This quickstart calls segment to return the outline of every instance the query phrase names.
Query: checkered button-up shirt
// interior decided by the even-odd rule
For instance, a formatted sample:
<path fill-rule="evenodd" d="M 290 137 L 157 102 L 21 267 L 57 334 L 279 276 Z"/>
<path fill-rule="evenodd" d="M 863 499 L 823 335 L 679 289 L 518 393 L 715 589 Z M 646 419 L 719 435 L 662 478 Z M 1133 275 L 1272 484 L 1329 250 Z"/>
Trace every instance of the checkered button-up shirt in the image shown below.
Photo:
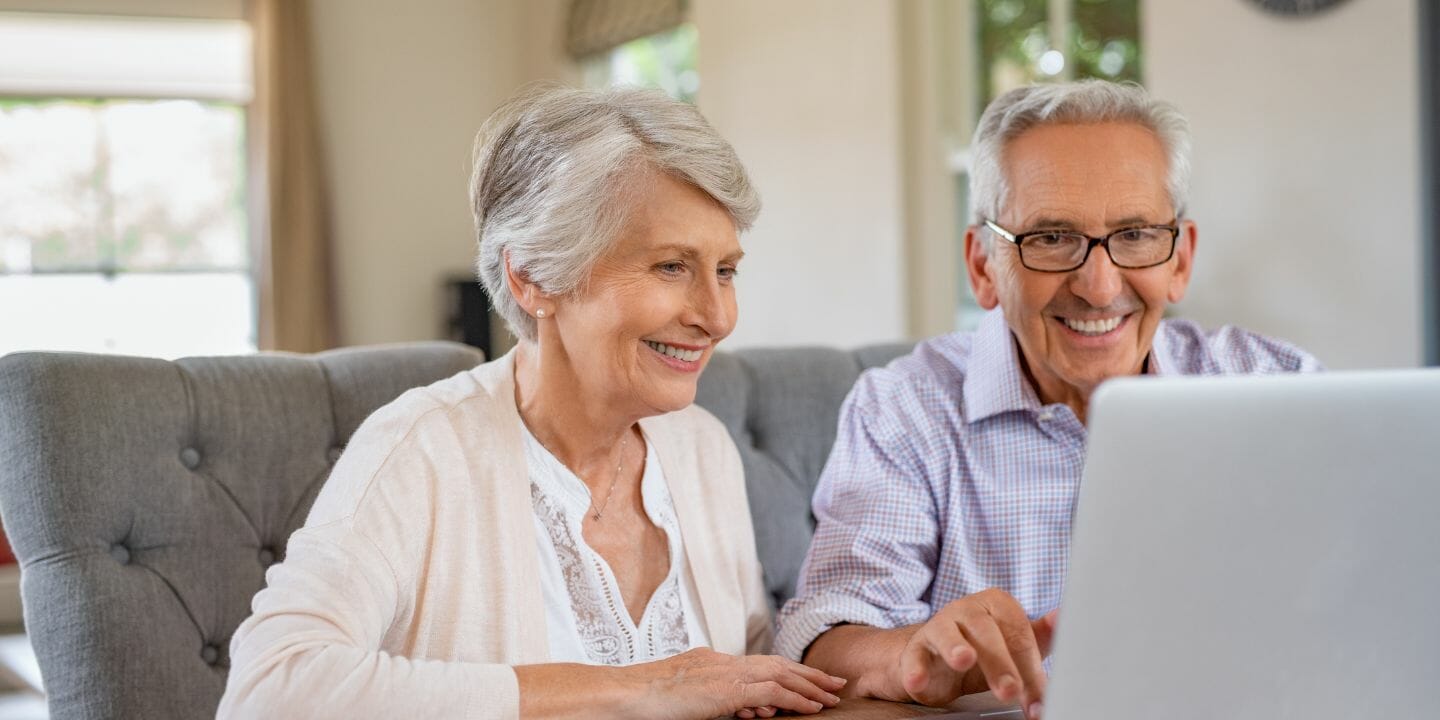
<path fill-rule="evenodd" d="M 976 332 L 945 335 L 920 343 L 912 354 L 861 375 L 842 408 L 835 445 L 819 480 L 812 504 L 818 524 L 794 597 L 780 612 L 776 651 L 797 661 L 820 634 L 837 624 L 851 623 L 889 629 L 922 622 L 949 602 L 994 586 L 1011 593 L 1033 619 L 1058 606 L 1066 572 L 1072 515 L 1083 468 L 1086 430 L 1067 405 L 1043 405 L 1019 368 L 1016 344 L 999 310 L 987 315 Z M 1164 375 L 1298 372 L 1319 369 L 1318 361 L 1297 347 L 1230 327 L 1209 333 L 1187 320 L 1163 320 L 1154 337 L 1148 372 Z"/>

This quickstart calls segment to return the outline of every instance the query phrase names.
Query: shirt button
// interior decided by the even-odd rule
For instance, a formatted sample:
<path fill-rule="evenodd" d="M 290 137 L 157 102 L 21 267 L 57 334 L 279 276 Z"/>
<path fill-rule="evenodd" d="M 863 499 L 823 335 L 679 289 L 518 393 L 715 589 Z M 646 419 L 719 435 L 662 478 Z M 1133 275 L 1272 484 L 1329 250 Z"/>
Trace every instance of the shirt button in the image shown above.
<path fill-rule="evenodd" d="M 1046 422 L 1050 421 L 1054 419 L 1054 411 L 1049 409 L 1045 409 L 1040 412 L 1039 417 L 1040 420 Z"/>

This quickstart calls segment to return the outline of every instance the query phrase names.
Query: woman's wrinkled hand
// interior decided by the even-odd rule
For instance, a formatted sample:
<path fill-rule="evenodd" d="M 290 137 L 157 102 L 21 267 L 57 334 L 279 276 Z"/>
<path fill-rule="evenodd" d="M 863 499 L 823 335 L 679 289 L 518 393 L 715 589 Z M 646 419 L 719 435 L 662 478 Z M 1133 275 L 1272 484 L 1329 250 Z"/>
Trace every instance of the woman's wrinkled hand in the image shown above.
<path fill-rule="evenodd" d="M 641 685 L 641 701 L 636 704 L 634 717 L 662 719 L 694 718 L 698 720 L 734 715 L 742 718 L 771 717 L 779 711 L 811 714 L 839 703 L 836 693 L 845 685 L 845 680 L 778 656 L 733 656 L 705 648 L 698 648 L 664 660 L 632 666 L 627 669 Z"/>

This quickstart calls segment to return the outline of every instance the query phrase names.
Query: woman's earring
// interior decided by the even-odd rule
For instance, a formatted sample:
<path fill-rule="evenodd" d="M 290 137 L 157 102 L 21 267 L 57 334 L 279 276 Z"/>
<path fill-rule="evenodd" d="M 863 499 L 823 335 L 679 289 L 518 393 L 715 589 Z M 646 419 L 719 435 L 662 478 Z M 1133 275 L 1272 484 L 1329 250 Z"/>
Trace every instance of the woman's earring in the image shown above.
<path fill-rule="evenodd" d="M 536 309 L 536 314 L 537 318 L 545 318 L 546 311 L 542 308 Z"/>

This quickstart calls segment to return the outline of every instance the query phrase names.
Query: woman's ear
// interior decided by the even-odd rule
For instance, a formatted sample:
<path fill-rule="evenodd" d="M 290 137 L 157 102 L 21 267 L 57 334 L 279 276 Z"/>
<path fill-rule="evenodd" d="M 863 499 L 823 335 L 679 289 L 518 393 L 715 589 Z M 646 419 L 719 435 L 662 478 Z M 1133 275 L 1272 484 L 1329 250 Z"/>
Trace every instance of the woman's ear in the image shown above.
<path fill-rule="evenodd" d="M 503 256 L 506 281 L 507 287 L 512 296 L 525 312 L 533 317 L 542 318 L 553 316 L 553 304 L 548 294 L 543 291 L 538 284 L 532 281 L 524 271 L 516 269 L 512 264 L 509 253 L 505 252 Z"/>

